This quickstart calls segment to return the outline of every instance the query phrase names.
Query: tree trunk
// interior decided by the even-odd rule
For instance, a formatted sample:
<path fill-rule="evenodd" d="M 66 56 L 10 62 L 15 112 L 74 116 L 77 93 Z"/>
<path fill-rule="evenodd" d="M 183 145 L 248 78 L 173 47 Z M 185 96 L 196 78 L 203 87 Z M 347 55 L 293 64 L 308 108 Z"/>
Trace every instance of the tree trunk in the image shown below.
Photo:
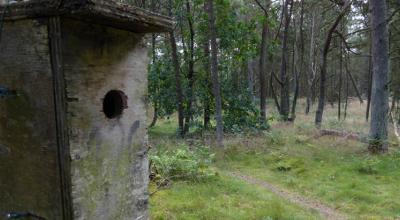
<path fill-rule="evenodd" d="M 290 85 L 289 77 L 287 73 L 287 49 L 288 51 L 287 44 L 290 24 L 291 18 L 291 14 L 293 6 L 293 0 L 286 0 L 283 8 L 284 20 L 284 31 L 282 37 L 282 48 L 280 76 L 280 80 L 282 83 L 281 89 L 280 104 L 280 114 L 283 120 L 286 121 L 289 119 L 290 103 Z M 289 9 L 289 5 L 290 7 L 290 12 Z"/>
<path fill-rule="evenodd" d="M 304 62 L 304 38 L 303 31 L 304 11 L 304 0 L 301 0 L 300 7 L 301 5 L 300 18 L 299 30 L 300 40 L 300 45 L 297 45 L 297 38 L 295 37 L 294 45 L 293 49 L 293 53 L 295 53 L 295 48 L 298 48 L 300 55 L 300 66 L 296 72 L 296 66 L 294 62 L 293 63 L 293 67 L 295 79 L 295 90 L 292 104 L 291 119 L 293 121 L 295 120 L 296 116 L 296 112 L 297 102 L 299 94 L 300 84 L 300 77 L 303 70 Z M 296 28 L 294 25 L 295 34 L 296 36 Z M 300 48 L 297 47 L 300 46 Z M 292 60 L 295 61 L 295 59 Z"/>
<path fill-rule="evenodd" d="M 296 63 L 298 62 L 297 54 L 298 52 L 296 46 L 297 41 L 296 24 L 296 20 L 297 19 L 293 18 L 293 25 L 294 35 L 294 39 L 292 43 L 292 60 L 291 64 L 292 70 L 292 75 L 294 78 L 295 88 L 293 100 L 292 104 L 291 115 L 289 119 L 287 120 L 292 121 L 294 121 L 296 116 L 295 114 L 295 110 L 297 102 L 299 86 L 298 88 L 299 79 L 298 78 L 297 67 Z"/>
<path fill-rule="evenodd" d="M 187 0 L 186 3 L 186 15 L 189 28 L 189 34 L 190 36 L 189 45 L 188 64 L 188 73 L 187 77 L 188 81 L 188 87 L 187 108 L 186 110 L 184 132 L 185 133 L 189 132 L 190 124 L 190 122 L 193 116 L 193 111 L 192 107 L 194 99 L 193 91 L 194 81 L 195 81 L 194 74 L 194 39 L 195 35 L 192 18 L 191 11 L 190 3 L 189 0 Z"/>
<path fill-rule="evenodd" d="M 267 44 L 268 32 L 269 31 L 268 22 L 267 18 L 265 18 L 265 22 L 264 23 L 262 32 L 261 49 L 260 59 L 259 70 L 260 90 L 260 111 L 261 115 L 260 115 L 262 120 L 266 120 L 266 101 L 267 89 L 266 85 L 267 69 L 267 63 L 266 65 L 267 59 L 267 52 L 268 48 Z"/>
<path fill-rule="evenodd" d="M 271 94 L 273 98 L 278 112 L 280 112 L 280 108 L 279 101 L 277 95 L 275 91 L 275 89 L 273 85 L 274 80 L 272 79 L 274 79 L 274 75 L 276 75 L 272 72 L 271 71 L 270 86 L 271 90 Z"/>
<path fill-rule="evenodd" d="M 357 86 L 356 82 L 349 69 L 349 65 L 344 66 L 346 67 L 346 74 L 349 75 L 350 80 L 352 83 L 352 84 L 357 96 L 358 97 L 361 104 L 363 103 L 363 100 L 360 92 Z M 348 55 L 346 56 L 348 61 L 350 62 L 350 58 Z"/>
<path fill-rule="evenodd" d="M 210 117 L 211 113 L 210 106 L 208 100 L 206 100 L 204 104 L 203 121 L 203 127 L 205 130 L 209 129 L 210 125 L 210 119 L 211 119 Z"/>
<path fill-rule="evenodd" d="M 184 135 L 184 119 L 183 98 L 183 94 L 181 86 L 181 80 L 180 67 L 178 55 L 176 42 L 175 35 L 173 31 L 170 31 L 169 34 L 172 56 L 172 60 L 175 72 L 175 82 L 177 97 L 178 120 L 178 127 L 179 131 L 178 132 L 181 137 L 185 136 Z M 171 17 L 172 15 L 172 0 L 169 0 L 169 13 Z"/>
<path fill-rule="evenodd" d="M 348 118 L 347 117 L 348 102 L 349 96 L 349 76 L 350 75 L 346 74 L 346 93 L 345 104 L 344 115 L 344 119 Z M 349 65 L 347 63 L 347 59 L 345 62 L 346 62 L 345 65 Z"/>
<path fill-rule="evenodd" d="M 388 43 L 389 39 L 388 34 L 388 30 L 386 16 L 387 10 L 386 5 L 386 1 L 376 0 L 371 0 L 369 1 L 371 8 L 372 34 L 372 44 L 373 79 L 371 105 L 371 123 L 369 135 L 370 137 L 369 151 L 373 153 L 383 153 L 388 151 L 388 142 L 387 144 L 388 134 L 387 130 L 388 124 L 389 98 L 388 89 L 389 59 L 389 54 Z"/>
<path fill-rule="evenodd" d="M 370 46 L 369 50 L 368 67 L 368 87 L 367 104 L 366 117 L 366 121 L 369 121 L 370 111 L 371 102 L 372 90 L 372 80 L 373 75 L 372 64 L 372 40 L 370 36 Z"/>
<path fill-rule="evenodd" d="M 307 115 L 309 114 L 312 102 L 313 90 L 313 86 L 315 79 L 315 65 L 314 58 L 315 52 L 314 54 L 315 42 L 315 14 L 313 11 L 312 16 L 311 36 L 310 45 L 309 64 L 309 68 L 308 72 L 307 83 L 308 85 L 307 90 L 306 107 L 305 112 Z"/>
<path fill-rule="evenodd" d="M 255 99 L 254 84 L 254 71 L 253 60 L 249 60 L 247 63 L 247 75 L 248 87 L 248 91 L 252 99 L 253 104 L 255 103 Z"/>
<path fill-rule="evenodd" d="M 265 121 L 266 119 L 266 108 L 267 88 L 267 70 L 268 48 L 268 37 L 269 33 L 268 16 L 268 11 L 271 3 L 270 0 L 265 0 L 265 5 L 262 5 L 261 1 L 255 0 L 258 5 L 263 12 L 264 14 L 264 21 L 263 25 L 261 42 L 260 49 L 259 72 L 260 88 L 260 116 L 261 120 Z"/>
<path fill-rule="evenodd" d="M 322 56 L 322 61 L 320 75 L 320 87 L 319 96 L 318 107 L 316 113 L 315 119 L 315 123 L 317 127 L 320 127 L 322 122 L 323 113 L 325 105 L 326 80 L 327 64 L 327 57 L 328 55 L 333 33 L 336 29 L 339 23 L 346 13 L 351 4 L 351 0 L 346 0 L 342 9 L 342 10 L 339 15 L 336 19 L 334 23 L 329 30 L 328 33 L 325 43 Z"/>
<path fill-rule="evenodd" d="M 150 128 L 155 126 L 156 123 L 158 118 L 158 107 L 157 103 L 158 101 L 159 100 L 155 99 L 153 105 L 154 103 L 154 112 L 152 121 L 150 125 L 149 126 Z M 156 59 L 156 35 L 154 34 L 152 34 L 152 65 L 155 65 Z M 159 90 L 159 86 L 157 82 L 157 84 L 156 89 Z M 152 6 L 153 4 L 154 0 L 153 2 L 152 0 Z M 159 92 L 158 90 L 157 93 Z"/>
<path fill-rule="evenodd" d="M 342 80 L 343 74 L 343 42 L 340 42 L 340 50 L 339 67 L 339 80 L 338 97 L 338 120 L 341 120 L 341 113 L 342 99 L 341 101 L 342 95 L 342 90 L 343 78 Z M 343 29 L 343 23 L 342 25 L 342 31 Z"/>
<path fill-rule="evenodd" d="M 211 101 L 212 93 L 212 87 L 210 78 L 211 76 L 210 70 L 211 72 L 210 61 L 210 45 L 209 40 L 207 37 L 203 44 L 204 56 L 204 68 L 206 73 L 206 77 L 205 81 L 206 85 L 206 92 L 207 96 L 206 97 L 203 101 L 204 102 L 203 121 L 203 126 L 206 131 L 210 126 L 211 114 L 211 107 L 212 99 Z M 204 10 L 207 11 L 207 2 L 205 2 L 204 5 Z"/>
<path fill-rule="evenodd" d="M 215 114 L 217 124 L 216 133 L 217 139 L 217 143 L 219 147 L 223 147 L 223 133 L 222 110 L 222 103 L 220 91 L 220 86 L 218 72 L 218 51 L 216 38 L 218 37 L 216 35 L 215 18 L 213 0 L 207 0 L 208 6 L 209 26 L 209 32 L 211 44 L 211 71 L 213 87 L 213 91 L 215 98 L 215 110 L 216 110 Z"/>

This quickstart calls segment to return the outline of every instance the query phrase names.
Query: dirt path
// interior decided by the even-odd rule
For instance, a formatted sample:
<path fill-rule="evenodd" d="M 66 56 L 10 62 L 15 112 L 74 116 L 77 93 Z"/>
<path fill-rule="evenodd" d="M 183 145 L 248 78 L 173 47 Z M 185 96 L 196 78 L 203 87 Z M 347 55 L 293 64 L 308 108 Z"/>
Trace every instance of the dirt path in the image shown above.
<path fill-rule="evenodd" d="M 231 172 L 227 174 L 233 177 L 240 179 L 248 183 L 260 186 L 274 193 L 280 197 L 285 199 L 295 204 L 308 209 L 316 210 L 324 219 L 333 220 L 342 220 L 347 219 L 345 216 L 334 209 L 325 205 L 321 202 L 304 197 L 285 190 L 265 181 L 261 180 L 242 174 L 238 172 Z"/>

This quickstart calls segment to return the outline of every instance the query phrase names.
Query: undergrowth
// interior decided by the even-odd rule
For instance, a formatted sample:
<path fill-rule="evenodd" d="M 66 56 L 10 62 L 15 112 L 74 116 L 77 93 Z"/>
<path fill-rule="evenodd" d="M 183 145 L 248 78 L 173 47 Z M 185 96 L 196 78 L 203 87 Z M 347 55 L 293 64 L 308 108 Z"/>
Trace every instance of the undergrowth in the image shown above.
<path fill-rule="evenodd" d="M 221 152 L 202 145 L 213 146 L 214 141 L 212 135 L 194 136 L 185 140 L 172 138 L 176 129 L 169 122 L 158 126 L 150 131 L 153 144 L 159 146 L 151 154 L 153 173 L 157 173 L 159 179 L 166 179 L 173 182 L 172 187 L 161 191 L 151 198 L 152 212 L 153 219 L 304 219 L 304 213 L 310 214 L 310 211 L 292 207 L 281 198 L 268 199 L 271 193 L 263 189 L 254 190 L 254 186 L 226 177 L 225 172 L 236 171 L 276 185 L 294 193 L 320 201 L 353 219 L 395 219 L 400 217 L 400 192 L 397 187 L 400 180 L 400 151 L 397 146 L 391 144 L 389 154 L 381 155 L 372 155 L 368 153 L 367 144 L 342 137 L 318 137 L 318 131 L 313 124 L 313 111 L 309 116 L 298 112 L 295 123 L 285 123 L 278 121 L 275 113 L 269 113 L 271 130 L 248 134 L 242 130 L 225 136 L 225 149 Z M 368 135 L 368 124 L 364 118 L 364 106 L 354 103 L 349 105 L 347 120 L 338 121 L 335 109 L 327 108 L 323 128 L 360 133 L 362 135 Z M 314 215 L 305 219 L 319 218 Z M 214 169 L 220 173 L 216 175 Z M 298 214 L 293 214 L 294 209 Z"/>
<path fill-rule="evenodd" d="M 206 181 L 211 179 L 218 174 L 210 168 L 210 166 L 214 158 L 215 154 L 211 153 L 209 148 L 201 145 L 190 147 L 184 144 L 180 144 L 176 149 L 170 150 L 163 150 L 159 148 L 157 150 L 151 151 L 150 155 L 151 173 L 151 180 L 155 182 L 159 185 L 165 185 L 172 180 L 190 181 L 193 182 Z"/>

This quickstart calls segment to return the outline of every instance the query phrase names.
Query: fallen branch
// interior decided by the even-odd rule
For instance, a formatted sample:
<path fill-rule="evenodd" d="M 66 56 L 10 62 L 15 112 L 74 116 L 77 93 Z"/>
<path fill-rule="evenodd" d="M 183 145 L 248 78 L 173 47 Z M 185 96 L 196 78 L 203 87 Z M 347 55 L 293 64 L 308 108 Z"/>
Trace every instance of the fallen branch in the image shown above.
<path fill-rule="evenodd" d="M 366 142 L 368 141 L 365 138 L 364 139 L 360 133 L 343 131 L 337 130 L 332 130 L 322 129 L 318 132 L 320 133 L 313 137 L 316 138 L 317 138 L 325 136 L 329 136 L 342 137 L 346 139 L 358 141 L 367 143 Z"/>

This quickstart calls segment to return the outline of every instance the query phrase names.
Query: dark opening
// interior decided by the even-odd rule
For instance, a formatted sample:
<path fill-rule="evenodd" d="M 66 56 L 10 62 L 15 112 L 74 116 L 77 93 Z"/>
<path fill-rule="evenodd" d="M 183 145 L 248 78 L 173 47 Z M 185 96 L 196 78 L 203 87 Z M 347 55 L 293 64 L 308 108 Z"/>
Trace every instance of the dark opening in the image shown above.
<path fill-rule="evenodd" d="M 123 110 L 127 108 L 127 97 L 122 91 L 116 90 L 110 90 L 105 96 L 103 100 L 103 111 L 106 117 L 110 119 L 115 118 L 116 118 L 122 115 L 123 111 Z"/>

